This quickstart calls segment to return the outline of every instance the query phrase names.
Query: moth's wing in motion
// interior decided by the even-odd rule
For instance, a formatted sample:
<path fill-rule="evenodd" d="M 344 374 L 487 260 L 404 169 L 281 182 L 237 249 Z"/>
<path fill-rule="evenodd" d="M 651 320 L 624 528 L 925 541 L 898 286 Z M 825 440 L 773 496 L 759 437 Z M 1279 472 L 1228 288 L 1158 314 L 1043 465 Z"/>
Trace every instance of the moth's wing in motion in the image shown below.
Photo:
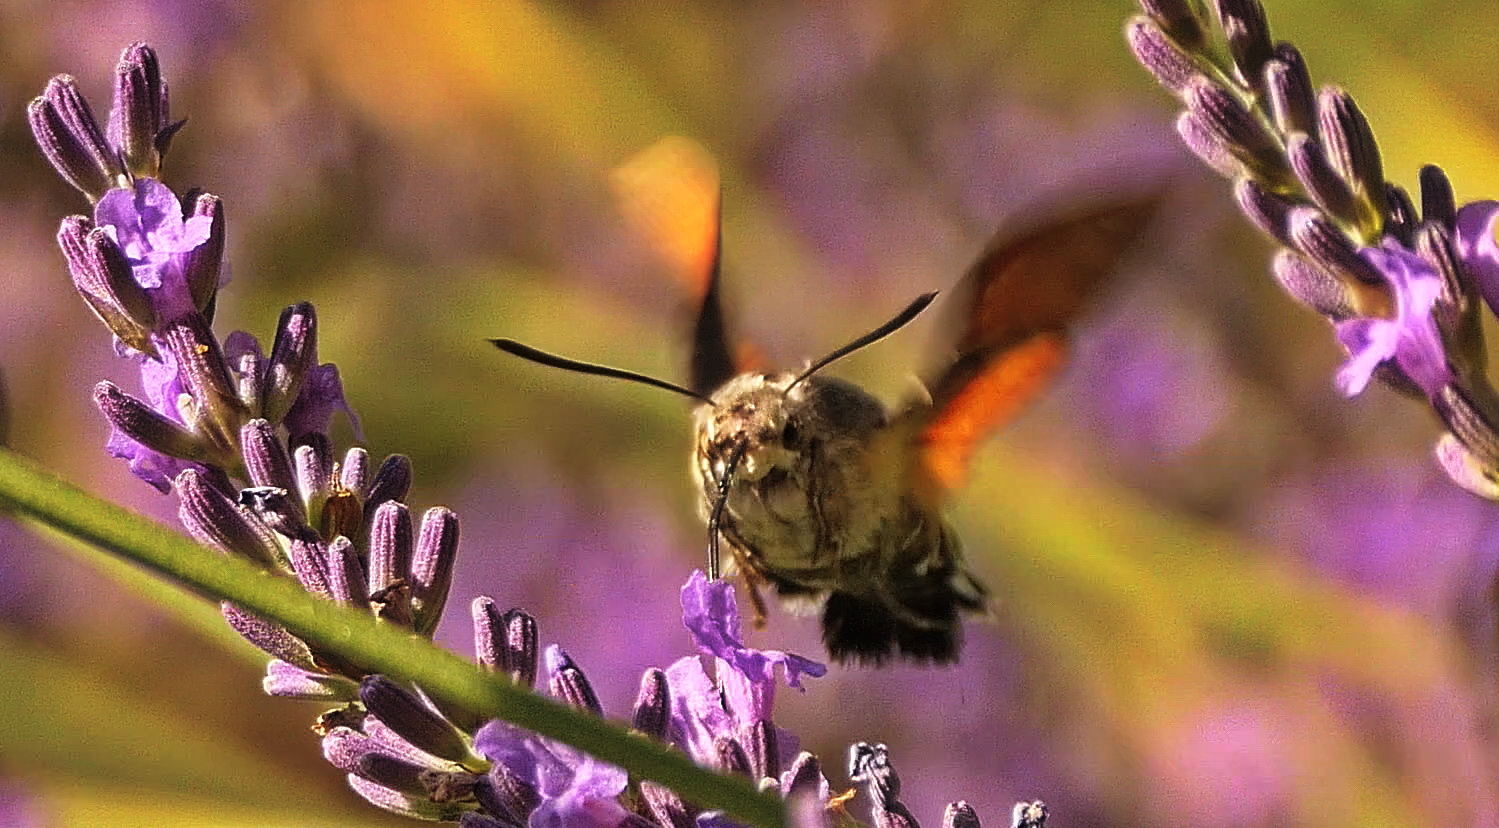
<path fill-rule="evenodd" d="M 1065 363 L 1067 329 L 1115 273 L 1120 260 L 1142 234 L 1160 205 L 1160 194 L 1137 194 L 1083 207 L 1042 222 L 1018 234 L 1000 233 L 959 283 L 949 301 L 945 329 L 952 333 L 943 363 L 929 380 L 930 400 L 917 400 L 897 415 L 893 436 L 912 442 L 900 455 L 907 458 L 910 485 L 934 507 L 965 481 L 970 460 L 981 441 L 1022 412 L 1050 384 Z"/>
<path fill-rule="evenodd" d="M 716 163 L 705 149 L 684 137 L 667 137 L 644 150 L 615 170 L 611 183 L 626 220 L 645 237 L 670 270 L 673 277 L 692 302 L 694 315 L 689 389 L 707 397 L 743 369 L 736 347 L 729 337 L 720 288 L 721 260 L 721 187 Z"/>
<path fill-rule="evenodd" d="M 886 472 L 904 476 L 919 530 L 887 555 L 886 593 L 880 597 L 833 592 L 823 610 L 824 641 L 834 659 L 880 663 L 894 653 L 915 661 L 956 661 L 960 645 L 960 613 L 984 608 L 984 589 L 964 568 L 957 539 L 940 515 L 945 497 L 962 483 L 979 442 L 1017 415 L 1047 387 L 1065 363 L 1065 328 L 1079 315 L 1154 214 L 1160 198 L 1151 196 L 1115 200 L 1042 223 L 1021 234 L 1000 234 L 969 271 L 949 299 L 949 351 L 929 385 L 930 398 L 913 402 L 897 414 L 870 456 L 899 466 Z"/>

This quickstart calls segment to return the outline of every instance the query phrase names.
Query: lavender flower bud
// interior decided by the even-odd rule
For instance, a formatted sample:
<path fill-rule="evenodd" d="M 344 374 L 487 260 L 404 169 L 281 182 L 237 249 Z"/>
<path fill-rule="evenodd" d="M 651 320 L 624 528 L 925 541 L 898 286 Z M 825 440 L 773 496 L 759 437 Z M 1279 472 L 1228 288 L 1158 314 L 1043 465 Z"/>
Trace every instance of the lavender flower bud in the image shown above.
<path fill-rule="evenodd" d="M 111 382 L 103 381 L 94 387 L 94 401 L 114 428 L 136 442 L 150 449 L 169 456 L 214 465 L 228 465 L 232 458 L 222 447 L 212 444 L 150 407 L 147 403 L 123 392 Z"/>
<path fill-rule="evenodd" d="M 247 612 L 228 602 L 222 602 L 220 606 L 222 615 L 232 628 L 250 643 L 279 661 L 307 671 L 320 670 L 308 646 L 283 628 Z"/>
<path fill-rule="evenodd" d="M 295 489 L 295 479 L 293 475 L 291 461 L 284 445 L 276 434 L 273 426 L 265 420 L 257 418 L 249 421 L 241 428 L 241 439 L 246 467 L 251 481 L 257 486 L 279 488 L 290 491 Z"/>
<path fill-rule="evenodd" d="M 293 570 L 305 589 L 310 593 L 332 600 L 334 596 L 329 581 L 327 548 L 322 542 L 309 539 L 295 538 L 290 543 L 289 557 Z"/>
<path fill-rule="evenodd" d="M 1203 73 L 1195 59 L 1185 51 L 1152 20 L 1144 17 L 1135 17 L 1127 23 L 1124 31 L 1127 42 L 1139 63 L 1150 72 L 1162 86 L 1179 94 L 1195 79 L 1203 77 Z"/>
<path fill-rule="evenodd" d="M 83 216 L 72 216 L 63 220 L 56 238 L 66 260 L 75 288 L 100 320 L 125 344 L 154 357 L 159 356 L 149 334 L 157 320 L 155 310 L 147 293 L 135 279 L 131 266 L 118 246 L 107 232 Z"/>
<path fill-rule="evenodd" d="M 328 545 L 326 565 L 329 578 L 329 587 L 332 599 L 343 605 L 364 608 L 368 608 L 367 576 L 357 550 L 346 536 L 339 535 Z"/>
<path fill-rule="evenodd" d="M 1432 310 L 1445 339 L 1459 329 L 1467 308 L 1477 306 L 1470 299 L 1476 291 L 1464 265 L 1456 252 L 1451 234 L 1446 225 L 1433 220 L 1422 221 L 1412 240 L 1418 253 L 1442 278 L 1442 291 Z M 1478 358 L 1482 359 L 1482 349 L 1479 348 Z"/>
<path fill-rule="evenodd" d="M 1174 40 L 1188 50 L 1196 50 L 1206 43 L 1205 30 L 1195 0 L 1141 0 L 1140 6 L 1161 29 Z"/>
<path fill-rule="evenodd" d="M 1457 210 L 1452 186 L 1444 171 L 1436 165 L 1426 165 L 1421 168 L 1419 176 L 1421 201 L 1421 216 L 1424 220 L 1439 222 L 1450 230 L 1455 226 Z"/>
<path fill-rule="evenodd" d="M 1047 816 L 1047 809 L 1043 801 L 1036 800 L 1028 803 L 1024 802 L 1016 804 L 1012 813 L 1012 828 L 1044 828 Z"/>
<path fill-rule="evenodd" d="M 1383 234 L 1395 237 L 1403 246 L 1410 246 L 1413 242 L 1415 230 L 1420 222 L 1415 206 L 1404 188 L 1386 181 L 1384 199 L 1386 213 L 1384 219 Z"/>
<path fill-rule="evenodd" d="M 225 218 L 220 197 L 205 193 L 197 196 L 193 203 L 192 217 L 207 216 L 211 219 L 210 232 L 207 240 L 187 254 L 184 266 L 184 275 L 194 306 L 211 322 L 217 293 L 220 284 L 225 246 Z"/>
<path fill-rule="evenodd" d="M 350 772 L 356 769 L 360 757 L 377 749 L 372 740 L 364 734 L 349 726 L 338 726 L 328 730 L 321 742 L 322 753 L 326 761 L 337 769 Z"/>
<path fill-rule="evenodd" d="M 190 314 L 167 324 L 159 337 L 176 361 L 179 375 L 195 407 L 188 421 L 201 433 L 232 456 L 236 452 L 240 429 L 247 411 L 239 400 L 229 374 L 228 367 L 218 341 L 201 316 Z"/>
<path fill-rule="evenodd" d="M 70 184 L 87 196 L 91 202 L 97 201 L 111 188 L 122 185 L 124 173 L 113 150 L 108 147 L 86 100 L 78 90 L 75 79 L 67 75 L 59 75 L 50 80 L 42 95 L 28 105 L 28 119 L 38 146 L 57 172 Z"/>
<path fill-rule="evenodd" d="M 563 701 L 575 707 L 586 710 L 596 715 L 602 715 L 602 708 L 596 694 L 586 677 L 562 648 L 552 645 L 547 648 L 545 656 L 549 679 L 549 687 L 552 694 Z"/>
<path fill-rule="evenodd" d="M 542 799 L 534 788 L 503 763 L 495 762 L 487 776 L 476 784 L 474 792 L 476 798 L 486 811 L 508 817 L 518 825 L 526 825 L 528 817 L 541 803 Z"/>
<path fill-rule="evenodd" d="M 1435 447 L 1435 455 L 1439 464 L 1454 483 L 1473 493 L 1490 500 L 1499 500 L 1499 481 L 1496 481 L 1496 469 L 1492 467 L 1485 467 L 1462 444 L 1457 438 L 1450 434 L 1444 434 L 1438 441 Z"/>
<path fill-rule="evenodd" d="M 1312 201 L 1333 217 L 1352 223 L 1357 219 L 1358 213 L 1354 197 L 1346 182 L 1332 169 L 1314 140 L 1307 133 L 1293 132 L 1286 138 L 1286 153 L 1294 172 Z"/>
<path fill-rule="evenodd" d="M 387 501 L 375 511 L 370 527 L 368 546 L 369 552 L 369 592 L 373 594 L 405 579 L 410 563 L 413 533 L 411 520 L 408 508 L 398 501 Z"/>
<path fill-rule="evenodd" d="M 818 795 L 824 783 L 819 759 L 813 754 L 802 750 L 793 761 L 790 769 L 783 775 L 781 787 L 783 797 L 788 798 L 803 794 Z"/>
<path fill-rule="evenodd" d="M 231 363 L 232 374 L 236 381 L 236 393 L 242 405 L 251 412 L 258 412 L 263 397 L 265 360 L 258 350 L 249 349 L 238 354 Z"/>
<path fill-rule="evenodd" d="M 535 620 L 523 610 L 513 609 L 500 613 L 492 599 L 485 595 L 474 600 L 471 607 L 477 661 L 485 667 L 509 674 L 514 682 L 528 688 L 533 686 L 536 677 L 538 654 L 538 636 Z"/>
<path fill-rule="evenodd" d="M 1258 0 L 1216 0 L 1216 7 L 1222 28 L 1226 36 L 1229 49 L 1241 78 L 1250 86 L 1257 86 L 1261 79 L 1264 65 L 1271 57 L 1273 52 L 1265 12 Z"/>
<path fill-rule="evenodd" d="M 1292 244 L 1289 233 L 1288 220 L 1291 209 L 1301 205 L 1280 195 L 1271 192 L 1253 178 L 1241 176 L 1234 184 L 1234 195 L 1242 213 L 1264 232 L 1284 245 Z"/>
<path fill-rule="evenodd" d="M 1188 110 L 1179 114 L 1175 124 L 1176 129 L 1183 142 L 1191 152 L 1221 176 L 1232 179 L 1237 178 L 1245 173 L 1244 167 L 1228 149 L 1222 138 L 1211 129 L 1196 112 Z"/>
<path fill-rule="evenodd" d="M 300 441 L 292 453 L 292 466 L 299 493 L 310 516 L 321 511 L 323 501 L 330 495 L 333 470 L 333 462 L 331 441 L 324 435 L 313 432 L 301 436 Z"/>
<path fill-rule="evenodd" d="M 1384 181 L 1381 157 L 1372 131 L 1362 112 L 1347 92 L 1335 86 L 1327 86 L 1318 96 L 1318 128 L 1320 144 L 1324 147 L 1331 165 L 1369 204 L 1371 215 L 1364 221 L 1368 230 L 1377 231 L 1379 222 L 1375 220 L 1384 214 Z"/>
<path fill-rule="evenodd" d="M 367 710 L 409 744 L 433 756 L 455 762 L 464 762 L 471 754 L 466 740 L 450 723 L 415 695 L 381 675 L 372 675 L 364 678 L 360 688 L 360 698 Z"/>
<path fill-rule="evenodd" d="M 296 400 L 307 372 L 316 362 L 316 343 L 317 323 L 315 310 L 310 303 L 303 302 L 286 308 L 282 313 L 268 362 L 266 395 L 262 409 L 267 420 L 280 423 Z"/>
<path fill-rule="evenodd" d="M 665 740 L 670 719 L 670 697 L 665 672 L 657 668 L 650 668 L 643 674 L 632 713 L 631 726 L 636 730 L 654 739 Z"/>
<path fill-rule="evenodd" d="M 446 507 L 433 507 L 424 514 L 421 528 L 411 561 L 410 578 L 412 593 L 414 627 L 418 633 L 429 634 L 436 628 L 446 603 L 452 579 L 452 570 L 457 554 L 459 538 L 459 523 L 457 515 Z"/>
<path fill-rule="evenodd" d="M 725 737 L 719 737 L 715 741 L 718 768 L 729 773 L 753 777 L 753 770 L 750 758 L 743 746 L 736 739 Z"/>
<path fill-rule="evenodd" d="M 1316 130 L 1317 122 L 1315 94 L 1305 62 L 1299 51 L 1292 44 L 1282 43 L 1275 46 L 1274 59 L 1265 64 L 1264 71 L 1265 86 L 1276 126 L 1281 133 L 1302 132 L 1310 134 Z"/>
<path fill-rule="evenodd" d="M 176 485 L 179 501 L 179 515 L 186 529 L 197 539 L 227 554 L 237 555 L 266 567 L 282 567 L 283 554 L 274 532 L 252 513 L 206 482 L 196 469 L 187 469 L 177 476 Z"/>
<path fill-rule="evenodd" d="M 1331 272 L 1295 252 L 1288 250 L 1279 250 L 1272 259 L 1272 270 L 1278 282 L 1293 298 L 1335 321 L 1349 318 L 1357 315 L 1348 285 Z"/>
<path fill-rule="evenodd" d="M 1494 470 L 1499 470 L 1499 435 L 1493 426 L 1492 410 L 1495 406 L 1490 402 L 1489 411 L 1481 410 L 1470 393 L 1455 384 L 1449 384 L 1442 388 L 1433 402 L 1439 416 L 1452 434 L 1483 468 L 1492 475 Z"/>
<path fill-rule="evenodd" d="M 917 828 L 918 824 L 914 817 L 899 799 L 900 789 L 900 779 L 889 759 L 887 747 L 883 744 L 871 745 L 862 741 L 851 746 L 849 754 L 849 780 L 864 785 L 873 805 L 875 824 L 892 828 Z"/>
<path fill-rule="evenodd" d="M 116 81 L 109 128 L 111 143 L 118 148 L 129 171 L 137 177 L 158 177 L 164 146 L 158 151 L 157 138 L 164 132 L 169 114 L 167 87 L 161 77 L 157 57 L 152 48 L 138 41 L 126 48 L 116 68 Z"/>
<path fill-rule="evenodd" d="M 284 661 L 277 660 L 269 663 L 262 684 L 263 691 L 269 696 L 327 703 L 346 703 L 357 699 L 357 685 L 348 678 L 326 674 L 320 671 L 308 671 Z"/>
<path fill-rule="evenodd" d="M 368 452 L 360 447 L 352 447 L 345 454 L 339 470 L 339 483 L 343 489 L 360 499 L 366 498 L 369 493 L 370 479 L 370 458 Z"/>
<path fill-rule="evenodd" d="M 379 752 L 369 752 L 359 758 L 355 772 L 359 776 L 386 788 L 434 802 L 440 801 L 431 795 L 438 786 L 438 772 L 422 763 L 414 762 Z M 449 801 L 445 796 L 442 801 Z"/>
<path fill-rule="evenodd" d="M 1264 181 L 1276 184 L 1288 181 L 1292 176 L 1286 166 L 1279 142 L 1262 121 L 1246 107 L 1236 94 L 1207 80 L 1198 80 L 1189 84 L 1183 93 L 1188 110 L 1217 138 L 1226 150 Z"/>
<path fill-rule="evenodd" d="M 976 813 L 968 803 L 962 800 L 949 804 L 945 810 L 942 824 L 944 828 L 981 828 L 980 822 Z"/>
<path fill-rule="evenodd" d="M 1334 272 L 1347 274 L 1366 284 L 1382 284 L 1384 280 L 1378 269 L 1358 255 L 1358 250 L 1344 232 L 1327 219 L 1319 210 L 1308 207 L 1294 209 L 1289 218 L 1289 232 L 1297 249 L 1318 264 Z"/>
<path fill-rule="evenodd" d="M 640 787 L 640 794 L 646 805 L 659 824 L 668 828 L 694 828 L 696 821 L 694 815 L 688 808 L 679 795 L 668 789 L 652 782 L 641 782 Z"/>
<path fill-rule="evenodd" d="M 377 471 L 365 502 L 366 523 L 370 521 L 372 514 L 386 501 L 403 501 L 408 494 L 412 478 L 411 461 L 404 455 L 394 454 L 386 457 Z"/>
<path fill-rule="evenodd" d="M 413 784 L 418 790 L 406 790 L 381 784 L 366 777 L 362 772 L 348 775 L 348 784 L 358 795 L 377 807 L 408 818 L 430 821 L 454 821 L 463 813 L 471 809 L 473 805 L 459 802 L 434 802 L 426 793 L 419 778 L 414 780 L 402 778 L 402 784 Z M 393 774 L 390 768 L 376 767 L 370 773 Z"/>

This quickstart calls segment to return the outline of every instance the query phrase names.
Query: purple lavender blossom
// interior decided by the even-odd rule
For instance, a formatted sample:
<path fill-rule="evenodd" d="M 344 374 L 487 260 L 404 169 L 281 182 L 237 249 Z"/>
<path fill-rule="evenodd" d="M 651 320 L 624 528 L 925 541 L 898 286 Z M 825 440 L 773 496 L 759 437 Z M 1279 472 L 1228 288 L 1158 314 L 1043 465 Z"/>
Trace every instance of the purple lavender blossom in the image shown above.
<path fill-rule="evenodd" d="M 777 665 L 781 666 L 787 686 L 801 689 L 800 676 L 824 676 L 825 665 L 781 651 L 749 649 L 742 641 L 740 619 L 731 584 L 723 580 L 709 581 L 701 571 L 694 571 L 681 591 L 683 621 L 702 653 L 713 657 L 715 668 L 711 677 L 700 657 L 679 658 L 665 673 L 672 692 L 670 739 L 702 763 L 721 764 L 723 746 L 733 742 L 745 747 L 756 743 L 755 730 L 769 724 L 775 694 Z M 760 748 L 757 765 L 761 776 L 774 777 L 796 751 L 791 735 L 773 728 L 768 730 L 776 744 Z"/>
<path fill-rule="evenodd" d="M 184 218 L 181 203 L 170 189 L 156 179 L 142 178 L 135 181 L 132 189 L 110 189 L 95 207 L 95 223 L 106 230 L 129 260 L 137 282 L 148 291 L 160 320 L 172 320 L 195 310 L 186 270 L 190 254 L 209 241 L 213 223 L 211 217 L 200 215 Z"/>
<path fill-rule="evenodd" d="M 1393 360 L 1405 375 L 1430 397 L 1434 397 L 1453 377 L 1441 335 L 1432 310 L 1443 290 L 1442 279 L 1428 261 L 1392 242 L 1384 247 L 1363 249 L 1359 255 L 1380 271 L 1388 281 L 1395 300 L 1395 318 L 1364 317 L 1338 321 L 1336 325 L 1338 340 L 1350 351 L 1350 357 L 1337 374 L 1337 386 L 1348 396 L 1356 395 L 1366 387 L 1376 368 L 1382 363 Z"/>

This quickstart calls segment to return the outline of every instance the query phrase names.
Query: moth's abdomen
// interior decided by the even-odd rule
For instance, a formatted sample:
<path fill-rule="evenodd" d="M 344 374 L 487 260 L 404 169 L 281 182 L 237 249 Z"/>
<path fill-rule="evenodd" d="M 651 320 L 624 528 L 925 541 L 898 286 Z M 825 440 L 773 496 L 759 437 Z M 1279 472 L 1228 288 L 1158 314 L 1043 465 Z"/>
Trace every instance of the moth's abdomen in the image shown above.
<path fill-rule="evenodd" d="M 950 663 L 957 660 L 961 644 L 961 614 L 982 612 L 986 604 L 986 591 L 964 566 L 954 531 L 936 518 L 903 537 L 903 544 L 884 560 L 885 567 L 874 580 L 849 582 L 845 587 L 832 590 L 823 608 L 823 639 L 831 657 L 836 661 L 853 661 L 878 665 L 893 655 L 917 662 Z"/>

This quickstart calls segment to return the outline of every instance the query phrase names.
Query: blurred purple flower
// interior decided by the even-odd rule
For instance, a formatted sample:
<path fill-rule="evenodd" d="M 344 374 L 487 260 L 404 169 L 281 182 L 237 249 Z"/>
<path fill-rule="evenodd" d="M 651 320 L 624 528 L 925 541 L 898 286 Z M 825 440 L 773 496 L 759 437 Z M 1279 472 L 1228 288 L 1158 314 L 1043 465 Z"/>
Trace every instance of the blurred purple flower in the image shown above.
<path fill-rule="evenodd" d="M 1495 236 L 1495 222 L 1499 217 L 1499 201 L 1477 201 L 1464 206 L 1458 210 L 1455 227 L 1455 242 L 1459 255 L 1463 259 L 1475 281 L 1479 292 L 1490 309 L 1499 314 L 1499 242 Z"/>
<path fill-rule="evenodd" d="M 181 203 L 170 189 L 155 179 L 143 178 L 135 181 L 132 189 L 112 189 L 101 198 L 95 208 L 95 223 L 106 230 L 125 254 L 130 263 L 137 282 L 146 289 L 161 321 L 173 320 L 195 309 L 186 274 L 189 255 L 209 240 L 212 228 L 212 217 L 197 215 L 184 219 Z"/>
<path fill-rule="evenodd" d="M 1441 278 L 1431 265 L 1417 255 L 1395 244 L 1386 247 L 1362 249 L 1358 254 L 1385 276 L 1395 299 L 1395 318 L 1361 317 L 1335 322 L 1338 339 L 1349 351 L 1350 357 L 1339 370 L 1336 379 L 1339 389 L 1348 397 L 1360 393 L 1367 385 L 1377 367 L 1388 360 L 1394 360 L 1403 373 L 1429 396 L 1434 396 L 1453 379 L 1440 333 L 1432 312 L 1442 289 Z"/>

